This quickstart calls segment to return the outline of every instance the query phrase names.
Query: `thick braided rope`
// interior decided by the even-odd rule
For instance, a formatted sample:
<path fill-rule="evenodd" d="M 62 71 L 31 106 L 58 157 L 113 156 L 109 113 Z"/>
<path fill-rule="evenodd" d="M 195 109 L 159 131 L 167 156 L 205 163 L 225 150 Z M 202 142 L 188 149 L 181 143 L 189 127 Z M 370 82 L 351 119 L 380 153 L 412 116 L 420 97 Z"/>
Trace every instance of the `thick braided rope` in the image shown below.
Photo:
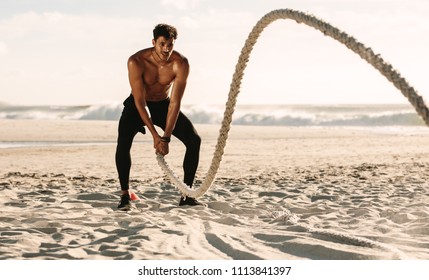
<path fill-rule="evenodd" d="M 308 233 L 315 235 L 321 235 L 326 237 L 331 238 L 345 244 L 373 248 L 378 248 L 393 253 L 392 257 L 395 259 L 406 259 L 407 257 L 405 253 L 396 248 L 380 242 L 369 239 L 369 238 L 350 235 L 345 232 L 338 232 L 319 228 L 315 228 L 308 224 L 299 222 L 299 217 L 286 209 L 287 210 L 273 211 L 270 212 L 272 218 L 273 218 L 272 222 L 287 222 L 295 226 L 301 227 L 305 229 Z"/>
<path fill-rule="evenodd" d="M 237 98 L 240 91 L 241 81 L 252 50 L 258 38 L 264 29 L 271 23 L 279 19 L 290 19 L 294 20 L 298 23 L 303 23 L 320 31 L 325 35 L 331 37 L 340 42 L 370 64 L 398 88 L 409 101 L 428 126 L 429 126 L 429 110 L 425 104 L 423 99 L 393 67 L 382 59 L 379 54 L 375 54 L 372 50 L 352 37 L 327 23 L 311 15 L 306 14 L 302 12 L 289 9 L 280 9 L 268 13 L 259 20 L 250 33 L 247 39 L 239 57 L 232 80 L 225 111 L 212 161 L 206 176 L 200 187 L 196 189 L 191 189 L 178 178 L 168 166 L 163 156 L 157 155 L 158 163 L 173 183 L 183 195 L 196 198 L 202 196 L 210 187 L 214 180 L 220 165 L 226 144 L 227 139 Z"/>

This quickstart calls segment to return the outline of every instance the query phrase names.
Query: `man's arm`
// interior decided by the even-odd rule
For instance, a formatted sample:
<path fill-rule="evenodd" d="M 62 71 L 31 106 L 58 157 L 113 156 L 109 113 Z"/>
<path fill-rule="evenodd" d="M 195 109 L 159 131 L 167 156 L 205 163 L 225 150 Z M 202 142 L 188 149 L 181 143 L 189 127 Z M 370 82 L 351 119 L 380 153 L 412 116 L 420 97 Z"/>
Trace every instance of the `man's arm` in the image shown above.
<path fill-rule="evenodd" d="M 135 102 L 136 107 L 142 120 L 151 133 L 153 137 L 154 143 L 154 149 L 159 144 L 160 140 L 160 136 L 156 130 L 146 108 L 146 90 L 143 81 L 143 70 L 144 72 L 143 66 L 136 61 L 134 57 L 130 57 L 128 61 L 128 72 L 129 80 Z"/>
<path fill-rule="evenodd" d="M 176 75 L 171 93 L 170 100 L 167 117 L 165 130 L 164 131 L 164 137 L 171 137 L 173 131 L 179 114 L 181 103 L 182 98 L 185 90 L 190 69 L 189 64 L 187 59 L 183 57 L 180 62 L 173 66 L 173 69 L 176 73 Z"/>

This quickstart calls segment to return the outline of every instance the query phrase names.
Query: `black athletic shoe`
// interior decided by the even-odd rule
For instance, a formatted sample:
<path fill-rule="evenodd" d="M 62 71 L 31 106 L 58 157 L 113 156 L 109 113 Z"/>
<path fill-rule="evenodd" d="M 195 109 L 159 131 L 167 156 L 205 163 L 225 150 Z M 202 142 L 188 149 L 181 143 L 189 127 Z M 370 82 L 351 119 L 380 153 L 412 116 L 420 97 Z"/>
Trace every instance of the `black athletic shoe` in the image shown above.
<path fill-rule="evenodd" d="M 187 205 L 192 206 L 197 206 L 202 205 L 202 206 L 206 205 L 198 201 L 194 198 L 190 197 L 181 197 L 179 204 L 179 206 L 183 206 Z"/>
<path fill-rule="evenodd" d="M 131 210 L 132 207 L 130 195 L 128 194 L 123 194 L 122 196 L 121 194 L 121 199 L 119 204 L 118 206 L 118 210 L 124 211 L 128 211 Z"/>

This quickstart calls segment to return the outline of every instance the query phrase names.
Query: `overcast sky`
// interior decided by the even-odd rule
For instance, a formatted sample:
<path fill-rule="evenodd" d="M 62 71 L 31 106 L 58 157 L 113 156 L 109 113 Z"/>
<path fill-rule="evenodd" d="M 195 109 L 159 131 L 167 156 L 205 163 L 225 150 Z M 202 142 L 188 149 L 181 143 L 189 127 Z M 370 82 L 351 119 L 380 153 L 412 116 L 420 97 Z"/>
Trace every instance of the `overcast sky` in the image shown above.
<path fill-rule="evenodd" d="M 428 67 L 429 63 L 429 0 L 262 0 L 258 1 L 208 0 L 0 0 L 0 102 L 12 104 L 35 105 L 84 105 L 122 101 L 130 92 L 127 76 L 126 62 L 129 56 L 139 50 L 151 46 L 152 29 L 159 22 L 170 23 L 178 28 L 179 36 L 174 48 L 187 57 L 191 64 L 191 71 L 184 99 L 185 104 L 225 104 L 236 62 L 244 42 L 257 20 L 271 10 L 283 8 L 296 9 L 313 14 L 348 33 L 372 49 L 395 67 L 425 98 L 429 99 Z M 390 83 L 368 64 L 343 46 L 313 29 L 289 20 L 282 20 L 271 25 L 260 38 L 252 54 L 239 98 L 239 104 L 354 103 L 407 103 L 406 99 Z"/>

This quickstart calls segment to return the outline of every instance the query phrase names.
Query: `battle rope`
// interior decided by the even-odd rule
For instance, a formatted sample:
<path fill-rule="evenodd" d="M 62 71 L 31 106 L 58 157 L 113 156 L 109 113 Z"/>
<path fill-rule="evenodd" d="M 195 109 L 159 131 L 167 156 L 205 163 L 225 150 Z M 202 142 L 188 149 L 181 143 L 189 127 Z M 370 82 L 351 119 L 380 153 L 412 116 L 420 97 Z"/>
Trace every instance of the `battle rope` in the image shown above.
<path fill-rule="evenodd" d="M 196 198 L 201 196 L 209 189 L 213 182 L 217 173 L 225 148 L 235 106 L 237 97 L 240 91 L 241 82 L 251 52 L 258 38 L 264 29 L 271 23 L 279 19 L 290 19 L 294 20 L 298 23 L 303 23 L 320 31 L 325 35 L 329 36 L 343 44 L 369 63 L 398 88 L 413 106 L 417 112 L 429 127 L 429 111 L 422 98 L 392 66 L 384 61 L 379 54 L 375 54 L 372 50 L 352 37 L 329 24 L 315 17 L 296 10 L 286 9 L 280 9 L 268 13 L 259 20 L 250 33 L 247 39 L 239 57 L 232 80 L 225 111 L 212 161 L 206 176 L 200 187 L 196 189 L 191 189 L 179 179 L 169 167 L 166 162 L 163 156 L 157 154 L 157 159 L 159 164 L 171 181 L 183 195 Z"/>
<path fill-rule="evenodd" d="M 333 239 L 345 244 L 364 247 L 373 248 L 378 248 L 392 253 L 392 259 L 406 259 L 408 258 L 406 254 L 398 249 L 389 245 L 363 237 L 354 236 L 345 232 L 338 232 L 331 230 L 322 229 L 313 227 L 304 223 L 299 222 L 299 217 L 288 210 L 284 209 L 285 210 L 270 211 L 271 216 L 273 220 L 270 222 L 274 223 L 278 222 L 289 223 L 295 226 L 303 228 L 308 232 L 313 235 L 321 235 L 326 237 L 330 239 Z"/>

